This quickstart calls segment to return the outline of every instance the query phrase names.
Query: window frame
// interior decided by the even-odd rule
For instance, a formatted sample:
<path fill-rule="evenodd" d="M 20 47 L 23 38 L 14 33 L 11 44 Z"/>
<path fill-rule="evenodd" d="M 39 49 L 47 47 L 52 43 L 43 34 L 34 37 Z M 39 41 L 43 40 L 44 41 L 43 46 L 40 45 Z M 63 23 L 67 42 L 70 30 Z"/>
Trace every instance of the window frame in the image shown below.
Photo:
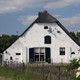
<path fill-rule="evenodd" d="M 44 37 L 44 43 L 47 44 L 51 44 L 51 36 L 47 35 Z"/>
<path fill-rule="evenodd" d="M 16 55 L 21 55 L 21 53 L 16 53 Z"/>
<path fill-rule="evenodd" d="M 59 50 L 59 54 L 61 55 L 65 55 L 65 47 L 60 47 Z"/>
<path fill-rule="evenodd" d="M 71 52 L 71 55 L 75 55 L 75 52 Z"/>
<path fill-rule="evenodd" d="M 44 26 L 44 29 L 48 29 L 48 26 Z"/>
<path fill-rule="evenodd" d="M 11 55 L 10 60 L 13 60 L 13 57 Z"/>
<path fill-rule="evenodd" d="M 34 60 L 36 63 L 38 60 L 40 62 L 43 61 L 43 62 L 45 61 L 45 48 L 44 48 L 43 47 L 41 48 L 40 46 L 39 48 L 34 48 Z M 43 60 L 41 60 L 41 56 L 43 56 L 44 57 Z M 36 60 L 36 55 L 39 58 Z M 37 51 L 39 51 L 38 53 Z M 38 50 L 36 51 L 36 50 Z M 37 52 L 37 53 L 36 52 Z"/>

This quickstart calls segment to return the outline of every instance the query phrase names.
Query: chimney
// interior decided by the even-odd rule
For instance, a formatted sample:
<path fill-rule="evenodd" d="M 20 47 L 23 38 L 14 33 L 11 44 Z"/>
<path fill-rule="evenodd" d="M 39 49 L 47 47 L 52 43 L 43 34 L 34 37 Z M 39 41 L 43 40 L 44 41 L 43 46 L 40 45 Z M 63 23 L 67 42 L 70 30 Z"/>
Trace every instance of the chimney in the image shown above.
<path fill-rule="evenodd" d="M 48 12 L 47 10 L 42 11 L 44 12 L 40 12 L 39 11 L 38 16 L 41 17 L 44 15 L 44 16 L 49 13 Z"/>
<path fill-rule="evenodd" d="M 46 10 L 44 10 L 43 13 L 46 14 L 49 12 Z"/>

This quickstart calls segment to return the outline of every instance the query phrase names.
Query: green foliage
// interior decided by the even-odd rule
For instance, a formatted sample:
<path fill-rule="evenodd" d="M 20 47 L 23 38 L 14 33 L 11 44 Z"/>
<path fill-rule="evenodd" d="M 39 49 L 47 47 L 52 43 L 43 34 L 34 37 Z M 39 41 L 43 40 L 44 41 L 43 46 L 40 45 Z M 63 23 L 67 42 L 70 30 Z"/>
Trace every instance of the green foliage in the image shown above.
<path fill-rule="evenodd" d="M 28 69 L 27 72 L 25 68 L 25 71 L 22 71 L 18 70 L 18 67 L 13 69 L 8 66 L 0 66 L 0 77 L 7 79 L 6 80 L 10 79 L 8 80 L 41 80 L 41 75 L 36 73 L 33 74 L 31 70 Z M 35 77 L 35 75 L 36 75 L 36 76 Z"/>
<path fill-rule="evenodd" d="M 73 70 L 74 71 L 72 75 L 75 74 L 72 78 L 72 80 L 80 80 L 80 70 L 77 69 L 80 67 L 80 60 L 78 60 L 74 58 L 73 60 L 70 60 L 70 63 L 67 68 L 67 71 L 69 71 Z M 76 76 L 79 75 L 78 77 Z M 78 73 L 78 74 L 77 75 L 77 73 Z"/>
<path fill-rule="evenodd" d="M 0 36 L 0 53 L 1 53 L 13 43 L 18 37 L 18 35 L 10 35 L 12 36 L 8 35 L 4 35 Z"/>
<path fill-rule="evenodd" d="M 4 67 L 0 67 L 0 76 L 3 77 L 7 78 L 11 78 L 11 80 L 29 80 L 31 73 L 27 73 L 23 72 L 25 73 L 21 72 L 12 70 L 9 68 Z"/>
<path fill-rule="evenodd" d="M 76 35 L 79 39 L 80 36 L 80 32 L 77 32 Z"/>
<path fill-rule="evenodd" d="M 78 78 L 74 78 L 74 80 L 80 80 L 80 75 Z"/>
<path fill-rule="evenodd" d="M 80 65 L 78 60 L 74 58 L 73 60 L 70 60 L 70 63 L 67 68 L 69 70 L 77 69 Z"/>
<path fill-rule="evenodd" d="M 70 33 L 74 39 L 78 39 L 77 38 L 74 32 L 70 32 Z"/>

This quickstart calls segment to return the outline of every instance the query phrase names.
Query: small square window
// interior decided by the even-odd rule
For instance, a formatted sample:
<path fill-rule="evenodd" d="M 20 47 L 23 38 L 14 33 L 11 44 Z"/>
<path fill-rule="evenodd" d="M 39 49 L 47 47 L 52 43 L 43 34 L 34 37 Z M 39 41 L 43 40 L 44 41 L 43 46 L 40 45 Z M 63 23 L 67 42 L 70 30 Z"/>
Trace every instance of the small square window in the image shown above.
<path fill-rule="evenodd" d="M 48 29 L 48 26 L 44 26 L 44 29 Z"/>
<path fill-rule="evenodd" d="M 65 47 L 60 47 L 60 51 L 59 49 L 60 52 L 60 55 L 65 55 Z"/>
<path fill-rule="evenodd" d="M 12 57 L 10 57 L 10 60 L 12 60 Z"/>
<path fill-rule="evenodd" d="M 62 33 L 59 31 L 57 31 L 57 33 Z"/>
<path fill-rule="evenodd" d="M 21 55 L 21 53 L 16 53 L 16 55 Z"/>

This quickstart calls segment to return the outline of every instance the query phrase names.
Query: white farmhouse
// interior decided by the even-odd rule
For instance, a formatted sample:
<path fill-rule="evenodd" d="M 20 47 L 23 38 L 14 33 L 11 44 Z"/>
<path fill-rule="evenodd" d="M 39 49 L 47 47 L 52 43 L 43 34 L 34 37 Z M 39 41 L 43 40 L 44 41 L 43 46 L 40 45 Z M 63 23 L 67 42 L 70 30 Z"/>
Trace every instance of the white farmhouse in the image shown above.
<path fill-rule="evenodd" d="M 20 63 L 24 62 L 25 64 L 28 63 L 32 62 L 33 63 L 37 62 L 54 63 L 59 63 L 63 62 L 64 63 L 68 63 L 71 57 L 72 58 L 78 58 L 79 60 L 80 56 L 80 45 L 70 34 L 60 22 L 46 11 L 42 11 L 44 12 L 39 12 L 38 17 L 30 26 L 26 29 L 14 43 L 3 52 L 3 61 L 4 61 L 8 62 L 7 61 L 11 62 L 9 61 L 18 62 L 22 62 Z"/>

